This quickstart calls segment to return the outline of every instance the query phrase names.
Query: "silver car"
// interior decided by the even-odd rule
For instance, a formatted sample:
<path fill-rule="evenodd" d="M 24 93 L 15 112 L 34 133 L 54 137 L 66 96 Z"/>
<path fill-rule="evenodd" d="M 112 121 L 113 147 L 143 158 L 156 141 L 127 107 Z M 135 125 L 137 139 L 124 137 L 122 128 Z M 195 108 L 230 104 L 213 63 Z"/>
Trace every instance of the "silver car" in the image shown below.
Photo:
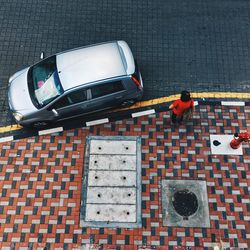
<path fill-rule="evenodd" d="M 116 106 L 130 104 L 142 98 L 143 92 L 143 84 L 140 72 L 134 59 L 131 50 L 125 41 L 113 41 L 79 48 L 57 54 L 49 57 L 32 66 L 19 71 L 9 78 L 9 82 L 8 97 L 10 109 L 17 123 L 23 126 L 38 126 L 45 125 L 52 122 L 95 112 Z"/>

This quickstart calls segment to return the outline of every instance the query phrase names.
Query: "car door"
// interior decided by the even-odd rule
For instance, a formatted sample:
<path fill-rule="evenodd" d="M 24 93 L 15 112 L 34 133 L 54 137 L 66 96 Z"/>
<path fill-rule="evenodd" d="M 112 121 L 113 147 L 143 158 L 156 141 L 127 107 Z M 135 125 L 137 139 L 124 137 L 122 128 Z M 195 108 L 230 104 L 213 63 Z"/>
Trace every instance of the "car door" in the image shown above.
<path fill-rule="evenodd" d="M 78 89 L 71 92 L 63 96 L 53 104 L 51 105 L 49 109 L 51 110 L 55 110 L 56 116 L 57 116 L 57 120 L 60 120 L 76 116 L 83 114 L 88 111 L 87 108 L 88 105 L 87 90 L 83 88 L 82 89 Z"/>
<path fill-rule="evenodd" d="M 88 102 L 88 109 L 92 111 L 93 112 L 102 110 L 116 106 L 120 104 L 123 100 L 126 95 L 126 90 L 123 85 L 122 81 L 118 80 L 120 81 L 115 81 L 107 82 L 99 84 L 93 86 L 89 88 L 90 94 L 90 98 L 91 98 Z"/>

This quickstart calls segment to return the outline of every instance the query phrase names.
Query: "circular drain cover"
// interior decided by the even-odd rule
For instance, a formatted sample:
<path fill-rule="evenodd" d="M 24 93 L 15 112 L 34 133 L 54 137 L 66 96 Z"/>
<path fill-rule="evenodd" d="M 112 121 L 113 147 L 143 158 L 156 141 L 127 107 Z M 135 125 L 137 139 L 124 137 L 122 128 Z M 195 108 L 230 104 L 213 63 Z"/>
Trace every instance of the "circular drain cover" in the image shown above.
<path fill-rule="evenodd" d="M 186 189 L 182 190 L 180 190 L 174 193 L 173 202 L 174 209 L 175 209 L 177 213 L 184 217 L 183 219 L 187 220 L 189 216 L 193 214 L 197 211 L 198 207 L 198 201 L 196 195 L 192 192 Z"/>

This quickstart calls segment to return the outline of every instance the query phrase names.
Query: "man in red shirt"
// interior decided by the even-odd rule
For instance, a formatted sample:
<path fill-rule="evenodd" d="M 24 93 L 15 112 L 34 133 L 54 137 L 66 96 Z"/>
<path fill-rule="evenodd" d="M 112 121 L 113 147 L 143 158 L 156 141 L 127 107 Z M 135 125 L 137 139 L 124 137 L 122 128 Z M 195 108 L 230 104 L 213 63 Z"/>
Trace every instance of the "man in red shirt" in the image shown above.
<path fill-rule="evenodd" d="M 192 98 L 191 97 L 190 93 L 187 91 L 183 91 L 182 90 L 180 99 L 177 100 L 172 103 L 169 107 L 169 109 L 172 109 L 172 114 L 171 118 L 173 123 L 175 124 L 177 121 L 180 122 L 183 120 L 183 113 L 189 109 L 191 108 L 192 110 L 194 107 L 194 102 Z"/>

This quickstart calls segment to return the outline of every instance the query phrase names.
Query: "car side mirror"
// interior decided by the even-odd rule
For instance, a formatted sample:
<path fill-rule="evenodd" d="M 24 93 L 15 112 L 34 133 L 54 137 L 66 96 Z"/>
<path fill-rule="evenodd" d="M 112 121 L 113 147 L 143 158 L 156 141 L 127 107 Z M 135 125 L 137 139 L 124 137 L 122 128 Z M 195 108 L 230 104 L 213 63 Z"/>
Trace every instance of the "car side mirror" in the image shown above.
<path fill-rule="evenodd" d="M 40 59 L 44 59 L 45 57 L 45 56 L 44 52 L 41 52 L 40 57 Z"/>
<path fill-rule="evenodd" d="M 58 116 L 59 115 L 57 111 L 54 109 L 52 109 L 53 114 L 56 116 Z"/>

